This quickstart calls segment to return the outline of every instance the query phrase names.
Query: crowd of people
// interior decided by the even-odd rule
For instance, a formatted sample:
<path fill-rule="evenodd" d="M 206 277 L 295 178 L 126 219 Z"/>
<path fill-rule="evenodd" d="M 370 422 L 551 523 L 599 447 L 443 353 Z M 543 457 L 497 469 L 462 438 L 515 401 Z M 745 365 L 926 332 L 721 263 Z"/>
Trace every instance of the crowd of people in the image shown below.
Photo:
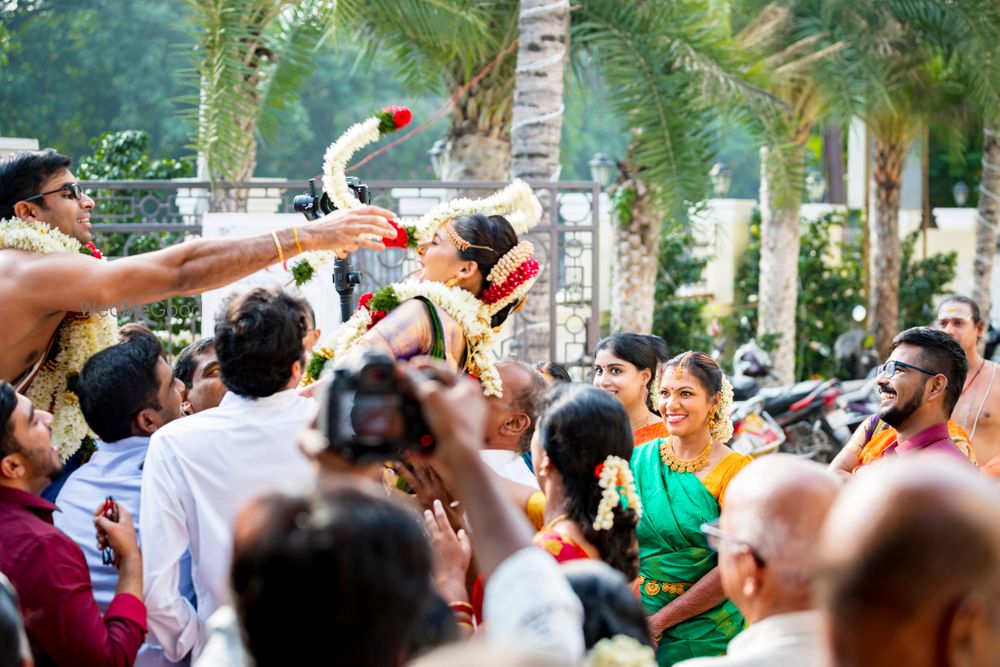
<path fill-rule="evenodd" d="M 395 234 L 391 212 L 371 207 L 334 213 L 313 226 L 222 244 L 201 240 L 134 258 L 105 262 L 6 232 L 13 219 L 33 223 L 19 232 L 91 242 L 88 199 L 54 150 L 0 160 L 0 220 L 0 292 L 9 313 L 0 324 L 0 619 L 0 665 L 220 665 L 523 666 L 994 665 L 1000 660 L 1000 490 L 992 476 L 1000 466 L 995 366 L 976 352 L 983 327 L 975 301 L 955 296 L 942 301 L 935 323 L 899 333 L 877 377 L 883 402 L 829 467 L 779 452 L 754 460 L 730 449 L 732 388 L 719 364 L 700 351 L 673 351 L 657 336 L 618 332 L 596 344 L 591 382 L 575 382 L 558 363 L 489 360 L 464 314 L 474 302 L 493 330 L 517 310 L 536 273 L 531 247 L 496 210 L 448 219 L 428 230 L 418 250 L 422 290 L 369 316 L 317 383 L 303 383 L 319 333 L 309 304 L 285 288 L 254 288 L 231 296 L 217 316 L 213 336 L 191 344 L 170 364 L 157 336 L 140 325 L 127 325 L 74 368 L 59 365 L 79 303 L 141 302 L 218 286 L 305 249 L 377 247 Z M 416 404 L 429 433 L 386 454 L 358 429 L 356 447 L 341 446 L 342 420 L 329 411 L 351 395 L 330 377 L 354 373 L 373 352 L 391 360 L 396 391 Z M 57 416 L 77 407 L 97 444 L 85 462 L 70 470 Z M 40 405 L 30 397 L 33 383 L 59 367 L 75 402 Z"/>

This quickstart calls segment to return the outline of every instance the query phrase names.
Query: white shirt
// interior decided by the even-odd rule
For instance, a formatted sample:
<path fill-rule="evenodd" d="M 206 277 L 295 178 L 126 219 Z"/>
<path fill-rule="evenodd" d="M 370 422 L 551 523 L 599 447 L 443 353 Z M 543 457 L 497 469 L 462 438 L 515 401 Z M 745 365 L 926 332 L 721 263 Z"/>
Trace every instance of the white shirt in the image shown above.
<path fill-rule="evenodd" d="M 274 490 L 298 493 L 310 490 L 316 477 L 312 464 L 298 448 L 296 435 L 312 414 L 314 401 L 299 396 L 293 388 L 261 399 L 250 399 L 228 392 L 218 407 L 170 423 L 153 434 L 142 477 L 140 524 L 143 528 L 144 587 L 148 626 L 169 659 L 176 660 L 190 652 L 197 658 L 207 638 L 206 621 L 218 607 L 230 603 L 229 583 L 234 519 L 239 510 L 251 499 Z M 198 603 L 197 610 L 177 592 L 181 557 L 190 548 L 192 575 Z"/>
<path fill-rule="evenodd" d="M 706 658 L 696 658 L 677 663 L 676 667 L 818 667 L 827 664 L 823 640 L 821 619 L 818 610 L 773 615 L 752 624 L 731 640 L 725 656 Z"/>
<path fill-rule="evenodd" d="M 502 562 L 490 577 L 485 587 L 483 616 L 487 641 L 501 648 L 514 648 L 577 664 L 584 655 L 583 619 L 584 614 L 582 605 L 557 563 L 548 553 L 535 546 L 530 546 L 517 551 Z"/>
<path fill-rule="evenodd" d="M 523 459 L 519 454 L 513 451 L 500 449 L 488 449 L 480 451 L 481 459 L 496 473 L 507 480 L 531 487 L 538 490 L 539 486 L 536 478 Z"/>

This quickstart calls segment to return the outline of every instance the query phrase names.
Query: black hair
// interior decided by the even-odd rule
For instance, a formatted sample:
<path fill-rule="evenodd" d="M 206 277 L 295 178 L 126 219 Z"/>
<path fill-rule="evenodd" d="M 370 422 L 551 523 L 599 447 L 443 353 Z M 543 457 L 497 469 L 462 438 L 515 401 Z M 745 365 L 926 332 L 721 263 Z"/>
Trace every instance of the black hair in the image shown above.
<path fill-rule="evenodd" d="M 174 364 L 174 375 L 190 390 L 193 385 L 193 377 L 197 363 L 196 358 L 197 356 L 214 349 L 214 337 L 208 336 L 193 342 L 184 348 L 178 355 Z"/>
<path fill-rule="evenodd" d="M 898 334 L 893 340 L 890 349 L 890 355 L 901 343 L 921 348 L 920 357 L 922 365 L 929 370 L 945 375 L 948 381 L 943 406 L 949 418 L 962 391 L 968 371 L 968 360 L 960 344 L 945 332 L 929 327 L 913 327 Z"/>
<path fill-rule="evenodd" d="M 0 219 L 14 218 L 14 205 L 20 201 L 40 193 L 42 184 L 58 172 L 69 168 L 72 162 L 71 158 L 61 154 L 53 149 L 49 148 L 41 151 L 23 151 L 0 160 Z M 35 201 L 43 208 L 46 207 L 43 197 Z"/>
<path fill-rule="evenodd" d="M 88 359 L 79 375 L 78 392 L 81 410 L 87 423 L 103 442 L 114 442 L 131 436 L 134 417 L 144 409 L 162 410 L 159 398 L 159 381 L 157 377 L 157 367 L 163 352 L 162 347 L 156 338 L 145 335 L 135 335 L 128 341 L 111 346 L 97 353 Z"/>
<path fill-rule="evenodd" d="M 6 577 L 0 572 L 0 667 L 21 667 L 26 657 L 30 657 L 30 652 L 23 642 L 26 637 L 16 591 Z"/>
<path fill-rule="evenodd" d="M 638 552 L 636 538 L 637 516 L 633 508 L 625 509 L 619 504 L 613 508 L 613 528 L 595 531 L 593 525 L 603 493 L 596 470 L 611 454 L 629 463 L 633 449 L 632 432 L 628 416 L 622 404 L 610 394 L 590 385 L 564 383 L 551 386 L 544 396 L 537 426 L 540 444 L 554 467 L 561 475 L 570 517 L 578 524 L 587 540 L 597 548 L 602 560 L 621 572 L 630 580 L 638 576 Z"/>
<path fill-rule="evenodd" d="M 312 499 L 274 495 L 258 500 L 267 516 L 255 535 L 235 547 L 231 575 L 234 604 L 243 632 L 245 646 L 258 667 L 318 664 L 367 665 L 373 667 L 394 667 L 413 635 L 430 589 L 431 555 L 424 531 L 412 513 L 390 500 L 355 484 L 340 483 Z M 297 614 L 289 612 L 302 606 L 302 600 L 321 600 L 321 613 Z"/>
<path fill-rule="evenodd" d="M 652 412 L 656 412 L 654 396 L 656 395 L 654 386 L 659 366 L 668 359 L 669 353 L 667 344 L 661 337 L 650 334 L 640 334 L 628 332 L 624 332 L 611 335 L 598 342 L 594 353 L 607 349 L 615 356 L 630 363 L 639 370 L 650 370 L 650 378 L 646 386 L 647 392 L 646 408 Z"/>
<path fill-rule="evenodd" d="M 610 639 L 618 635 L 630 636 L 644 645 L 652 647 L 644 608 L 622 573 L 600 561 L 580 559 L 564 563 L 561 568 L 574 592 L 582 603 L 584 614 L 583 632 L 586 648 L 591 649 L 600 639 Z"/>
<path fill-rule="evenodd" d="M 721 390 L 723 375 L 722 369 L 714 359 L 701 352 L 688 351 L 673 357 L 661 367 L 657 383 L 667 368 L 684 369 L 692 373 L 699 381 L 710 397 L 716 395 Z"/>
<path fill-rule="evenodd" d="M 461 238 L 471 244 L 466 250 L 459 250 L 458 255 L 463 260 L 476 262 L 483 280 L 481 290 L 487 289 L 491 284 L 486 278 L 502 256 L 518 244 L 519 240 L 510 222 L 502 216 L 494 215 L 473 214 L 456 217 L 452 223 L 455 230 Z M 496 327 L 503 323 L 517 303 L 507 305 L 492 317 L 491 326 Z"/>
<path fill-rule="evenodd" d="M 222 382 L 228 389 L 241 396 L 258 398 L 269 396 L 286 388 L 291 377 L 291 368 L 295 361 L 304 361 L 305 351 L 302 340 L 306 332 L 306 314 L 303 299 L 276 288 L 256 288 L 232 297 L 217 315 L 215 330 L 215 348 L 221 371 Z"/>
<path fill-rule="evenodd" d="M 17 404 L 17 394 L 12 385 L 6 381 L 0 380 L 0 458 L 19 452 L 20 449 L 13 435 L 14 426 L 13 417 Z"/>
<path fill-rule="evenodd" d="M 938 310 L 945 304 L 951 302 L 956 302 L 964 304 L 970 307 L 973 323 L 978 324 L 982 321 L 981 314 L 981 310 L 977 302 L 969 297 L 962 295 L 954 294 L 946 297 L 941 301 Z"/>
<path fill-rule="evenodd" d="M 572 379 L 568 371 L 565 367 L 558 363 L 550 361 L 541 361 L 535 363 L 535 368 L 544 374 L 551 376 L 553 382 L 572 382 Z"/>
<path fill-rule="evenodd" d="M 448 603 L 439 596 L 435 591 L 431 590 L 426 597 L 420 611 L 417 622 L 409 638 L 406 650 L 408 659 L 412 660 L 439 647 L 458 641 L 460 637 L 454 613 Z"/>

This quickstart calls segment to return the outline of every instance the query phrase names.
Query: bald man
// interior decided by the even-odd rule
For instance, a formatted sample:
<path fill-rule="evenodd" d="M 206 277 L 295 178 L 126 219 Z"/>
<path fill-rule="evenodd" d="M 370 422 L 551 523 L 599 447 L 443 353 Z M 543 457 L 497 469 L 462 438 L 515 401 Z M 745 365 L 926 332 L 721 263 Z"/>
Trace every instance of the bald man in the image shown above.
<path fill-rule="evenodd" d="M 522 455 L 528 451 L 537 416 L 537 406 L 548 385 L 540 371 L 528 364 L 514 360 L 501 360 L 496 365 L 504 389 L 502 397 L 488 397 L 487 429 L 485 447 L 480 456 L 497 474 L 511 481 L 538 489 L 538 485 L 533 472 Z"/>
<path fill-rule="evenodd" d="M 827 629 L 832 666 L 838 667 L 939 667 L 956 666 L 983 667 L 1000 665 L 1000 490 L 971 467 L 938 455 L 894 459 L 874 466 L 847 485 L 831 511 L 821 539 L 816 591 Z"/>
<path fill-rule="evenodd" d="M 718 550 L 723 589 L 749 622 L 749 627 L 730 641 L 726 656 L 688 660 L 678 664 L 686 667 L 749 667 L 783 665 L 802 667 L 824 664 L 821 618 L 812 605 L 812 590 L 817 558 L 817 544 L 823 522 L 840 489 L 840 480 L 822 465 L 784 454 L 775 454 L 755 461 L 742 470 L 729 485 L 718 526 L 703 526 L 710 546 Z"/>

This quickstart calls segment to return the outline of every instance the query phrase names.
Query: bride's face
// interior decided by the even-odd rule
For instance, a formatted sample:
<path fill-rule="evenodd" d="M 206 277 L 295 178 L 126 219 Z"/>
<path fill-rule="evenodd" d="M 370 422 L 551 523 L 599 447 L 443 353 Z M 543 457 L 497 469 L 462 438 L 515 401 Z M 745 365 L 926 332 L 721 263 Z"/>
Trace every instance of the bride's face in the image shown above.
<path fill-rule="evenodd" d="M 452 278 L 460 276 L 462 269 L 468 262 L 459 258 L 458 249 L 447 238 L 442 231 L 438 231 L 432 240 L 418 248 L 418 263 L 420 268 L 415 275 L 421 281 L 445 282 Z"/>

